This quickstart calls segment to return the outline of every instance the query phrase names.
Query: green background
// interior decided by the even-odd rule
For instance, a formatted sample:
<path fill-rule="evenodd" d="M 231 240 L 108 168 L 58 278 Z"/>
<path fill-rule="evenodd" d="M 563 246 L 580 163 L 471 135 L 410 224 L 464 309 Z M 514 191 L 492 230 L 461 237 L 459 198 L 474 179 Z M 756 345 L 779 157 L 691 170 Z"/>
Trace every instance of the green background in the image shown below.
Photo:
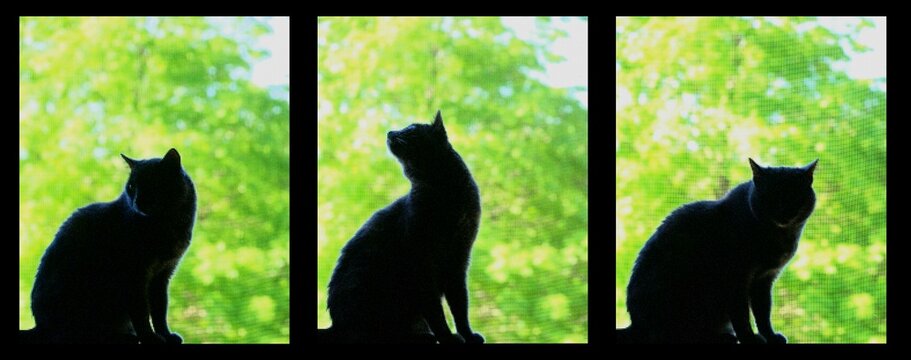
<path fill-rule="evenodd" d="M 31 288 L 40 258 L 61 223 L 76 209 L 94 202 L 114 200 L 122 190 L 130 171 L 118 153 L 135 158 L 162 157 L 170 147 L 177 148 L 198 192 L 197 220 L 192 244 L 170 285 L 170 327 L 183 335 L 186 342 L 288 343 L 289 335 L 289 122 L 288 85 L 263 89 L 249 82 L 251 62 L 266 55 L 255 40 L 271 31 L 262 19 L 221 19 L 219 26 L 204 18 L 19 18 L 19 329 L 34 327 L 29 305 Z"/>
<path fill-rule="evenodd" d="M 863 20 L 844 34 L 831 32 L 812 18 L 618 18 L 616 31 L 617 117 L 617 158 L 616 325 L 623 328 L 629 324 L 625 290 L 637 252 L 666 215 L 684 203 L 721 197 L 732 187 L 751 178 L 748 156 L 764 165 L 798 166 L 820 158 L 815 173 L 816 209 L 805 228 L 797 254 L 776 283 L 774 292 L 773 325 L 793 342 L 831 343 L 838 342 L 886 342 L 886 108 L 885 79 L 855 80 L 832 66 L 847 59 L 846 50 L 865 51 L 864 45 L 855 41 L 858 32 L 871 24 Z"/>
<path fill-rule="evenodd" d="M 437 109 L 441 109 L 451 142 L 470 168 L 482 194 L 482 218 L 469 273 L 470 317 L 473 327 L 491 342 L 587 342 L 588 318 L 588 207 L 587 110 L 571 94 L 574 89 L 548 87 L 529 74 L 542 69 L 545 62 L 561 60 L 547 50 L 547 45 L 565 34 L 552 25 L 560 19 L 538 19 L 534 39 L 521 40 L 497 18 L 320 18 L 318 32 L 318 327 L 325 328 L 332 324 L 326 309 L 326 288 L 340 250 L 371 214 L 408 192 L 410 186 L 385 145 L 385 133 L 416 122 L 429 123 Z"/>

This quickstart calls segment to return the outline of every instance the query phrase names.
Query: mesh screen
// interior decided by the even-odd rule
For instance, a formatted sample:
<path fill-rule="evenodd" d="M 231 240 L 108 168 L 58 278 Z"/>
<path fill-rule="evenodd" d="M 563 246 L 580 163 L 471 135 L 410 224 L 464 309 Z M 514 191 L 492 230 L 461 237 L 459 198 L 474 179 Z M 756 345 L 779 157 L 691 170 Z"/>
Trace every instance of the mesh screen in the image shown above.
<path fill-rule="evenodd" d="M 138 159 L 161 158 L 171 147 L 179 150 L 182 165 L 195 184 L 197 195 L 197 215 L 191 244 L 170 284 L 169 328 L 181 334 L 187 343 L 289 343 L 290 324 L 290 289 L 289 107 L 287 83 L 266 89 L 250 80 L 256 51 L 263 49 L 260 35 L 273 34 L 272 22 L 254 18 L 146 17 L 23 17 L 19 19 L 19 300 L 19 329 L 33 328 L 30 294 L 41 257 L 63 222 L 76 210 L 92 203 L 113 201 L 123 192 L 130 170 L 119 153 Z M 272 70 L 280 71 L 275 62 Z"/>
<path fill-rule="evenodd" d="M 863 50 L 857 34 L 871 23 L 858 20 L 844 32 L 832 31 L 813 18 L 618 18 L 616 27 L 617 157 L 616 324 L 620 328 L 629 325 L 625 292 L 634 260 L 644 243 L 670 211 L 686 203 L 721 197 L 734 186 L 751 178 L 748 156 L 764 165 L 801 166 L 819 158 L 813 186 L 817 194 L 817 208 L 805 227 L 797 254 L 786 268 L 774 287 L 773 325 L 793 342 L 827 343 L 840 342 L 885 342 L 886 160 L 885 78 L 860 81 L 844 72 L 849 52 Z"/>
<path fill-rule="evenodd" d="M 501 18 L 320 18 L 319 23 L 318 78 L 318 325 L 322 329 L 332 324 L 326 308 L 327 286 L 341 248 L 373 213 L 407 193 L 410 186 L 399 164 L 386 148 L 386 132 L 417 123 L 430 123 L 437 109 L 441 109 L 449 140 L 471 170 L 481 192 L 482 218 L 469 273 L 470 317 L 473 327 L 491 342 L 584 342 L 588 341 L 587 164 L 587 110 L 573 94 L 576 90 L 547 85 L 536 77 L 545 62 L 556 60 L 549 49 L 551 43 L 563 37 L 557 26 L 565 19 L 528 19 L 532 27 L 523 32 L 505 25 Z"/>

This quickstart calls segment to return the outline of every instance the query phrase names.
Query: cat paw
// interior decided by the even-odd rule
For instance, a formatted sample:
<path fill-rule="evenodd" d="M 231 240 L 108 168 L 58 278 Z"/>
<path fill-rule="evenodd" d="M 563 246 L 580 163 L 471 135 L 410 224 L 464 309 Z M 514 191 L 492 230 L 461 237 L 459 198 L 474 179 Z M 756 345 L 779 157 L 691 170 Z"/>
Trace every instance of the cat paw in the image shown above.
<path fill-rule="evenodd" d="M 485 343 L 485 338 L 480 334 L 475 332 L 470 334 L 466 339 L 465 337 L 465 343 L 472 344 L 481 344 Z"/>
<path fill-rule="evenodd" d="M 772 344 L 786 344 L 787 342 L 787 338 L 783 335 L 780 333 L 775 333 L 764 336 L 766 337 L 767 343 Z"/>
<path fill-rule="evenodd" d="M 170 333 L 170 334 L 163 336 L 167 344 L 182 344 L 183 340 L 181 336 L 177 333 L 175 332 Z"/>
<path fill-rule="evenodd" d="M 464 338 L 461 335 L 457 334 L 449 334 L 451 335 L 438 337 L 437 339 L 440 344 L 462 344 L 466 342 Z"/>
<path fill-rule="evenodd" d="M 762 335 L 758 334 L 752 334 L 742 337 L 738 337 L 738 341 L 739 340 L 741 344 L 766 344 L 767 342 L 765 338 Z"/>

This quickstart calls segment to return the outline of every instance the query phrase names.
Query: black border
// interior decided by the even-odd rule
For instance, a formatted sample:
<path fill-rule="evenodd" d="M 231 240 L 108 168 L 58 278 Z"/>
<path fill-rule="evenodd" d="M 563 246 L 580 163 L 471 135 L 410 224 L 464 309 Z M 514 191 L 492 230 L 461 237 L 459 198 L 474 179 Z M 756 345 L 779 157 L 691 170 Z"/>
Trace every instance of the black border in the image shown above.
<path fill-rule="evenodd" d="M 313 192 L 317 159 L 297 152 L 316 136 L 316 123 L 311 117 L 316 109 L 305 106 L 296 112 L 298 103 L 305 104 L 316 100 L 315 82 L 317 13 L 314 9 L 270 15 L 291 17 L 291 87 L 303 86 L 290 92 L 292 161 L 290 167 L 292 220 L 291 245 L 291 274 L 290 345 L 185 345 L 178 348 L 150 347 L 93 347 L 91 351 L 96 354 L 113 349 L 112 353 L 130 353 L 132 348 L 150 354 L 162 353 L 256 355 L 303 354 L 328 355 L 362 351 L 361 347 L 333 347 L 315 344 L 315 317 L 311 310 L 316 301 L 310 292 L 316 283 L 316 269 L 310 262 L 317 258 L 315 243 L 308 238 L 316 233 L 313 214 L 318 208 L 312 206 L 316 196 Z M 606 326 L 604 306 L 608 298 L 604 293 L 609 274 L 616 270 L 605 270 L 604 258 L 609 255 L 605 242 L 616 234 L 615 222 L 609 220 L 615 211 L 616 184 L 615 155 L 611 148 L 617 134 L 609 127 L 615 123 L 602 109 L 609 104 L 606 88 L 611 84 L 605 74 L 613 74 L 611 62 L 606 61 L 608 43 L 607 24 L 615 22 L 618 10 L 609 16 L 598 10 L 599 15 L 589 15 L 589 134 L 594 134 L 595 141 L 589 136 L 589 192 L 589 345 L 510 345 L 492 344 L 476 347 L 435 346 L 422 351 L 443 351 L 458 355 L 477 351 L 490 354 L 569 355 L 626 355 L 641 357 L 654 351 L 665 353 L 664 347 L 613 347 L 615 340 L 610 330 L 598 329 Z M 762 353 L 824 354 L 833 349 L 846 356 L 871 353 L 879 355 L 898 347 L 902 341 L 903 323 L 887 328 L 887 345 L 802 345 L 779 347 L 753 347 L 743 351 Z M 903 139 L 900 133 L 905 126 L 900 104 L 891 107 L 887 106 L 887 124 L 887 142 L 893 146 L 892 152 L 887 151 L 887 165 L 903 160 L 902 154 L 895 154 Z M 887 190 L 892 201 L 887 201 L 887 225 L 902 221 L 903 216 L 894 212 L 901 209 L 894 199 L 904 198 L 904 186 L 899 185 Z M 887 292 L 887 310 L 894 324 L 904 318 L 903 306 L 888 306 L 901 299 L 898 287 L 886 285 L 894 289 Z M 18 129 L 12 131 L 13 121 L 8 121 L 9 130 L 4 133 L 8 138 L 7 153 L 18 153 Z M 887 63 L 899 64 L 889 69 L 893 79 L 903 80 L 903 67 L 896 61 L 895 49 L 887 54 Z M 897 252 L 899 261 L 905 252 L 903 239 L 891 239 L 887 226 L 887 243 L 891 252 Z M 903 268 L 887 262 L 888 284 L 902 284 L 904 279 L 893 280 Z M 32 354 L 45 352 L 69 351 L 70 347 L 30 347 L 20 349 Z M 9 21 L 10 35 L 18 45 L 18 21 Z M 892 185 L 901 180 L 900 167 L 886 175 Z M 902 86 L 892 86 L 893 98 L 902 99 Z M 18 261 L 7 263 L 10 273 L 18 273 Z M 45 15 L 75 15 L 47 8 Z M 449 5 L 449 11 L 463 13 L 466 7 Z M 209 10 L 223 15 L 241 16 L 224 10 Z M 11 318 L 14 314 L 12 300 L 6 305 Z M 14 227 L 12 216 L 6 216 L 8 229 Z M 605 176 L 614 178 L 613 186 L 608 187 Z M 134 11 L 117 15 L 149 15 Z M 410 353 L 422 353 L 421 347 L 412 347 Z M 18 57 L 8 56 L 7 61 L 19 63 Z M 7 214 L 18 213 L 11 203 Z M 699 355 L 705 354 L 707 348 L 699 348 Z M 17 97 L 7 96 L 10 102 L 17 101 Z M 666 15 L 674 15 L 669 12 L 653 9 Z M 168 15 L 152 10 L 153 15 Z M 815 9 L 831 14 L 831 10 Z M 12 197 L 13 189 L 9 186 L 8 192 Z M 10 110 L 19 108 L 17 102 Z M 675 350 L 677 356 L 686 354 Z M 528 15 L 527 11 L 513 11 Z M 609 51 L 616 54 L 616 46 Z M 612 260 L 616 269 L 616 255 Z M 363 347 L 364 352 L 374 348 Z M 10 294 L 7 299 L 18 298 Z M 39 13 L 33 10 L 28 15 Z"/>

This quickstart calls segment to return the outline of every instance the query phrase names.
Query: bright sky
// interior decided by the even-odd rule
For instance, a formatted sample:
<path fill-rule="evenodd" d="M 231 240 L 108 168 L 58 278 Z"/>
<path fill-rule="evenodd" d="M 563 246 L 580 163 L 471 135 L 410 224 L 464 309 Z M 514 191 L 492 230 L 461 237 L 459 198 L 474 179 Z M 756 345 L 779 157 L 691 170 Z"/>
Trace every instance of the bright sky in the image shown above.
<path fill-rule="evenodd" d="M 818 23 L 829 30 L 839 34 L 853 33 L 853 29 L 865 18 L 873 23 L 873 28 L 865 28 L 853 39 L 860 44 L 869 48 L 869 50 L 861 53 L 855 52 L 847 40 L 839 43 L 850 60 L 846 62 L 837 62 L 832 65 L 834 69 L 844 71 L 850 78 L 866 80 L 875 80 L 873 87 L 886 91 L 886 17 L 818 17 Z M 807 30 L 817 24 L 811 23 L 804 27 L 798 27 L 798 32 Z M 779 23 L 778 18 L 768 18 L 772 23 Z"/>
<path fill-rule="evenodd" d="M 583 90 L 571 92 L 573 96 L 578 99 L 584 108 L 588 108 L 588 22 L 579 18 L 555 18 L 552 25 L 567 32 L 567 36 L 548 45 L 550 51 L 566 59 L 559 63 L 545 63 L 545 72 L 541 74 L 533 74 L 547 85 L 561 88 L 581 86 Z M 534 17 L 503 17 L 503 22 L 505 26 L 512 29 L 520 40 L 539 42 L 536 34 Z"/>
<path fill-rule="evenodd" d="M 545 72 L 536 76 L 548 85 L 560 88 L 582 86 L 585 90 L 575 92 L 574 96 L 587 108 L 588 96 L 588 23 L 578 18 L 560 18 L 554 20 L 553 25 L 567 32 L 567 37 L 558 40 L 549 45 L 551 51 L 565 58 L 563 62 L 545 65 Z M 262 37 L 259 45 L 269 50 L 271 55 L 262 61 L 253 65 L 252 82 L 260 86 L 285 85 L 289 83 L 290 63 L 290 22 L 288 17 L 266 18 L 267 23 L 272 27 L 272 33 Z M 841 44 L 851 58 L 850 62 L 834 65 L 839 69 L 844 69 L 849 76 L 858 79 L 884 79 L 886 75 L 885 59 L 886 53 L 885 37 L 886 25 L 885 17 L 867 18 L 876 25 L 872 28 L 865 28 L 856 39 L 860 43 L 870 47 L 870 51 L 863 53 L 855 53 L 848 44 Z M 529 40 L 536 39 L 534 17 L 503 17 L 504 24 L 515 31 L 520 39 Z M 861 19 L 854 17 L 822 17 L 818 20 L 824 26 L 835 32 L 842 33 L 848 32 Z M 877 86 L 885 90 L 886 86 L 883 82 Z"/>
<path fill-rule="evenodd" d="M 832 66 L 837 69 L 843 70 L 851 77 L 857 79 L 879 79 L 883 80 L 875 85 L 885 92 L 886 88 L 885 80 L 886 74 L 886 17 L 868 17 L 864 19 L 871 20 L 874 24 L 874 28 L 866 28 L 861 31 L 855 40 L 871 49 L 867 52 L 861 53 L 854 52 L 849 44 L 845 43 L 840 44 L 851 60 L 846 63 L 837 63 Z M 862 19 L 854 17 L 820 17 L 819 22 L 825 27 L 834 32 L 842 34 L 849 32 Z"/>
<path fill-rule="evenodd" d="M 253 64 L 251 81 L 256 85 L 264 87 L 279 85 L 286 85 L 289 83 L 290 65 L 290 24 L 289 17 L 273 17 L 265 20 L 272 29 L 272 33 L 262 36 L 258 45 L 268 50 L 272 54 L 259 62 Z"/>

